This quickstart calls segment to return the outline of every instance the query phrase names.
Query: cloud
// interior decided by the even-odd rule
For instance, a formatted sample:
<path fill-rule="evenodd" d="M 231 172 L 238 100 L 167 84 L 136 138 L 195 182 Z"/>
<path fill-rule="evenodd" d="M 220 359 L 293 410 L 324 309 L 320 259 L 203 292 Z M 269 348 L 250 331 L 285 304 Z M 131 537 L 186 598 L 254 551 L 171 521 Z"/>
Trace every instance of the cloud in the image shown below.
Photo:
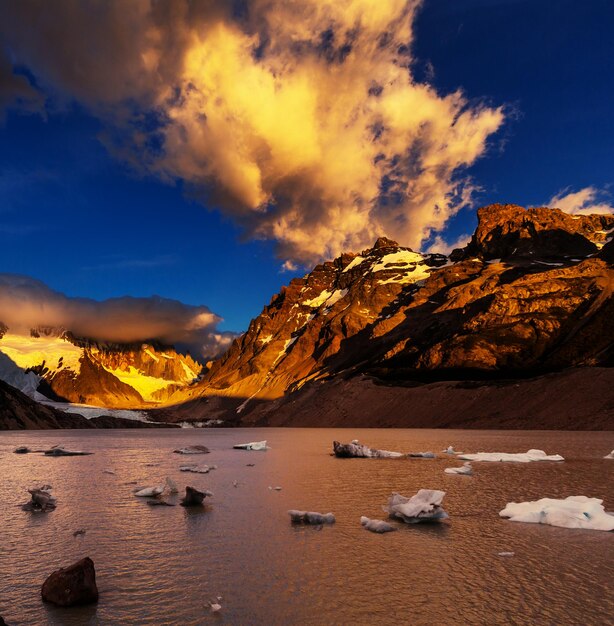
<path fill-rule="evenodd" d="M 576 192 L 572 192 L 570 188 L 566 188 L 560 191 L 547 202 L 547 206 L 558 208 L 567 213 L 578 215 L 603 214 L 614 214 L 614 208 L 608 201 L 610 194 L 606 191 L 597 189 L 596 187 L 588 186 Z"/>
<path fill-rule="evenodd" d="M 416 248 L 446 224 L 447 220 L 470 201 L 472 185 L 463 172 L 487 151 L 487 140 L 504 123 L 503 109 L 469 101 L 461 91 L 445 94 L 411 76 L 413 21 L 421 0 L 348 0 L 324 2 L 320 0 L 247 0 L 243 2 L 170 0 L 166 2 L 109 0 L 105 2 L 58 0 L 52 3 L 23 0 L 5 4 L 0 31 L 16 60 L 28 69 L 56 103 L 76 100 L 105 123 L 104 140 L 111 151 L 140 170 L 171 182 L 182 181 L 189 194 L 229 216 L 251 238 L 276 240 L 279 257 L 303 263 L 370 246 L 381 233 Z"/>
<path fill-rule="evenodd" d="M 5 273 L 0 275 L 0 321 L 14 332 L 28 332 L 32 328 L 41 326 L 65 329 L 80 337 L 119 343 L 130 343 L 151 340 L 187 347 L 195 355 L 210 358 L 221 353 L 236 335 L 218 331 L 216 327 L 222 319 L 204 306 L 187 305 L 178 301 L 154 296 L 147 298 L 121 297 L 98 301 L 92 299 L 69 297 L 51 289 L 41 282 L 30 277 Z"/>
<path fill-rule="evenodd" d="M 448 243 L 441 235 L 436 235 L 432 242 L 423 252 L 426 253 L 436 253 L 448 255 L 456 248 L 464 248 L 469 242 L 471 238 L 471 234 L 462 234 L 454 240 Z"/>
<path fill-rule="evenodd" d="M 16 108 L 23 112 L 34 113 L 43 113 L 44 109 L 44 98 L 30 83 L 26 76 L 16 73 L 13 68 L 13 65 L 0 46 L 0 123 L 5 121 L 6 111 L 11 108 Z"/>

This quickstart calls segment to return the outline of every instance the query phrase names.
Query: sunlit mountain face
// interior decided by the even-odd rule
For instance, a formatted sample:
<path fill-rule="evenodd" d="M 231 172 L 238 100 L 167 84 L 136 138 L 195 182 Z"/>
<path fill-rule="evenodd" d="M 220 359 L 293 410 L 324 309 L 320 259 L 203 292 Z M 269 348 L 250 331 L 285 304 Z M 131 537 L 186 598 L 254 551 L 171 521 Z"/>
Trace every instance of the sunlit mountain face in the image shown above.
<path fill-rule="evenodd" d="M 398 0 L 195 2 L 36 2 L 4 3 L 0 34 L 0 194 L 0 320 L 6 327 L 0 346 L 3 378 L 37 398 L 118 408 L 167 407 L 213 397 L 232 398 L 234 415 L 245 415 L 255 402 L 280 400 L 312 383 L 359 366 L 369 369 L 513 371 L 603 363 L 602 355 L 560 346 L 583 334 L 576 321 L 605 302 L 612 204 L 609 190 L 614 132 L 604 104 L 614 96 L 612 77 L 594 73 L 614 52 L 606 28 L 613 9 L 600 1 L 589 9 L 566 0 L 553 8 L 541 2 L 490 0 Z M 477 208 L 512 201 L 540 210 L 481 211 L 476 232 Z"/>
<path fill-rule="evenodd" d="M 35 331 L 30 336 L 6 332 L 0 341 L 0 359 L 3 363 L 2 379 L 13 384 L 36 399 L 56 399 L 97 406 L 132 408 L 161 403 L 173 392 L 179 388 L 188 386 L 197 380 L 204 366 L 187 355 L 178 354 L 172 347 L 166 349 L 147 344 L 133 345 L 108 345 L 85 340 L 78 340 L 65 333 L 57 335 L 42 335 Z"/>

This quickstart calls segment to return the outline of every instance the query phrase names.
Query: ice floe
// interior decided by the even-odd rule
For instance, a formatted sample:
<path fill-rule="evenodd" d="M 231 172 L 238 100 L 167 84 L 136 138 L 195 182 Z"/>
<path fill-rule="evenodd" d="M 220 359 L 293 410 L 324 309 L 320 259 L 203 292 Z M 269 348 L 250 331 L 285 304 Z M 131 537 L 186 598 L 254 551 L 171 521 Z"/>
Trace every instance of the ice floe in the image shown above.
<path fill-rule="evenodd" d="M 602 458 L 606 459 L 614 459 L 614 450 L 607 455 Z"/>
<path fill-rule="evenodd" d="M 480 452 L 475 454 L 466 454 L 458 455 L 459 459 L 471 461 L 502 462 L 516 462 L 525 463 L 537 461 L 564 461 L 563 457 L 559 455 L 547 455 L 543 450 L 532 449 L 524 453 Z"/>
<path fill-rule="evenodd" d="M 441 505 L 443 499 L 445 495 L 444 491 L 421 489 L 415 495 L 410 498 L 405 497 L 397 493 L 393 493 L 389 499 L 388 504 L 383 510 L 387 512 L 392 518 L 397 518 L 407 523 L 415 523 L 431 521 L 439 521 L 449 517 Z"/>
<path fill-rule="evenodd" d="M 362 516 L 360 519 L 361 524 L 365 529 L 375 533 L 379 533 L 380 534 L 397 530 L 397 528 L 382 520 L 367 518 L 369 517 Z"/>
<path fill-rule="evenodd" d="M 267 445 L 267 441 L 266 441 L 243 443 L 245 444 L 239 444 L 233 445 L 233 449 L 239 449 L 259 451 L 265 451 L 268 449 Z"/>
<path fill-rule="evenodd" d="M 50 494 L 51 489 L 51 485 L 45 485 L 41 487 L 33 489 L 28 491 L 31 497 L 30 501 L 21 506 L 24 511 L 43 512 L 53 511 L 56 507 L 56 498 Z"/>
<path fill-rule="evenodd" d="M 289 510 L 288 512 L 292 523 L 301 523 L 311 525 L 318 525 L 335 523 L 335 516 L 331 512 L 324 514 L 316 512 L 312 512 L 296 510 Z"/>
<path fill-rule="evenodd" d="M 444 453 L 452 455 L 462 454 L 462 452 L 455 451 L 453 447 L 454 446 L 449 446 L 444 450 L 443 451 Z"/>
<path fill-rule="evenodd" d="M 403 453 L 373 449 L 365 445 L 361 444 L 356 440 L 354 440 L 348 444 L 343 444 L 337 441 L 333 441 L 333 452 L 336 457 L 341 458 L 399 458 L 403 456 Z"/>
<path fill-rule="evenodd" d="M 413 458 L 435 458 L 436 455 L 432 452 L 430 451 L 426 451 L 428 452 L 411 452 L 407 454 L 408 457 Z"/>
<path fill-rule="evenodd" d="M 537 523 L 566 528 L 608 531 L 614 530 L 614 515 L 606 513 L 602 504 L 603 500 L 584 496 L 570 496 L 564 499 L 555 499 L 545 498 L 535 501 L 517 503 L 513 502 L 507 504 L 506 508 L 500 511 L 499 515 L 516 522 Z"/>
<path fill-rule="evenodd" d="M 472 465 L 471 467 L 471 462 L 465 462 L 462 466 L 458 467 L 445 468 L 444 472 L 447 474 L 463 475 L 467 475 L 469 476 L 473 474 Z"/>
<path fill-rule="evenodd" d="M 138 497 L 156 497 L 160 495 L 164 492 L 165 486 L 163 485 L 157 485 L 159 486 L 141 488 L 135 491 L 134 495 Z"/>

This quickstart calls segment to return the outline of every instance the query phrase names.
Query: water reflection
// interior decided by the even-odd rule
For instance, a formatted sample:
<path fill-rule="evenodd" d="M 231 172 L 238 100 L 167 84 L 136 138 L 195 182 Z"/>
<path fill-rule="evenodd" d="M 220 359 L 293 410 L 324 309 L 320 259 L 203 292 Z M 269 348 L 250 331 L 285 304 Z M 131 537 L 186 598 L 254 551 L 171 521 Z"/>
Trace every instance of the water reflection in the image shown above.
<path fill-rule="evenodd" d="M 182 624 L 296 624 L 436 623 L 497 624 L 609 624 L 614 610 L 612 558 L 614 534 L 515 524 L 498 518 L 506 502 L 582 494 L 604 499 L 610 510 L 614 509 L 614 462 L 601 458 L 614 447 L 614 433 L 516 433 L 465 431 L 274 429 L 262 431 L 142 431 L 4 433 L 0 442 L 1 502 L 0 614 L 11 624 Z M 474 463 L 474 477 L 447 476 L 443 470 L 452 464 L 449 456 L 435 459 L 336 459 L 330 456 L 332 439 L 347 441 L 355 437 L 377 448 L 395 450 L 443 450 L 449 445 L 465 451 L 523 451 L 535 447 L 567 457 L 563 464 Z M 393 490 L 409 497 L 422 488 L 446 490 L 444 506 L 451 519 L 441 524 L 406 525 L 387 535 L 370 534 L 360 524 L 361 515 L 384 520 L 383 508 Z M 48 574 L 87 555 L 94 559 L 101 598 L 98 606 L 61 610 L 41 604 L 39 587 Z M 161 485 L 168 475 L 179 485 L 180 493 L 169 500 L 178 504 L 186 485 L 215 493 L 203 508 L 152 507 L 132 493 L 134 485 Z M 207 474 L 186 476 L 177 469 L 185 461 L 171 450 L 190 444 L 206 444 L 212 452 L 203 459 L 219 468 Z M 25 488 L 50 483 L 58 500 L 57 510 L 46 514 L 25 513 L 18 506 L 29 498 Z M 44 449 L 58 443 L 95 452 L 93 456 L 57 458 L 11 453 L 18 444 Z M 338 522 L 320 529 L 290 524 L 287 509 L 333 511 Z M 232 443 L 261 439 L 266 436 L 272 449 L 265 453 L 231 450 Z M 213 615 L 206 602 L 222 595 L 222 613 Z M 514 551 L 516 555 L 502 560 L 500 551 Z M 85 536 L 72 536 L 79 527 L 87 530 Z"/>

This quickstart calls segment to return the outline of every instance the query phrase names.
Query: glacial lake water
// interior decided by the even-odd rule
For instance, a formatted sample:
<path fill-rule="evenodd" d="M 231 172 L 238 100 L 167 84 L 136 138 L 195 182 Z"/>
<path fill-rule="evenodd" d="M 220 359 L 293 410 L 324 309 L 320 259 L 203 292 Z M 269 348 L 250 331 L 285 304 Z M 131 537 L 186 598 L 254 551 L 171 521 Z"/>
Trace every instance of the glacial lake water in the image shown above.
<path fill-rule="evenodd" d="M 497 515 L 507 502 L 582 495 L 604 499 L 607 510 L 614 511 L 614 461 L 601 458 L 614 448 L 614 433 L 418 430 L 264 429 L 217 429 L 213 430 L 144 430 L 3 432 L 0 436 L 0 526 L 0 613 L 9 625 L 314 624 L 460 624 L 605 625 L 614 623 L 614 533 L 559 528 L 506 521 Z M 440 453 L 436 459 L 337 459 L 330 456 L 332 440 L 349 441 L 355 438 L 373 447 L 402 451 L 441 451 L 449 445 L 466 452 L 489 451 L 520 452 L 534 447 L 565 456 L 564 463 L 474 463 L 473 477 L 445 475 L 444 468 L 462 463 Z M 450 519 L 443 524 L 403 526 L 396 532 L 379 536 L 362 529 L 359 516 L 386 519 L 382 507 L 393 490 L 409 496 L 421 488 L 443 489 Z M 100 599 L 96 606 L 62 609 L 41 603 L 40 588 L 48 573 L 88 555 L 95 562 Z M 215 493 L 203 510 L 151 506 L 133 495 L 134 482 L 144 486 L 162 483 L 168 475 L 183 489 L 188 484 Z M 29 499 L 25 489 L 51 483 L 58 508 L 46 514 L 24 512 L 18 506 Z M 291 525 L 286 510 L 294 508 L 335 513 L 338 522 L 320 529 Z M 20 444 L 36 449 L 62 443 L 69 448 L 92 451 L 92 456 L 51 458 L 39 454 L 17 455 L 11 451 Z M 202 443 L 211 449 L 211 454 L 189 457 L 172 453 L 173 448 Z M 219 468 L 206 475 L 181 473 L 178 466 L 187 463 L 216 464 Z M 232 444 L 267 439 L 271 449 L 265 452 L 232 450 Z M 207 602 L 221 595 L 222 611 L 212 614 Z M 85 536 L 72 536 L 76 529 L 86 529 Z M 508 558 L 497 555 L 503 551 L 516 553 Z"/>

